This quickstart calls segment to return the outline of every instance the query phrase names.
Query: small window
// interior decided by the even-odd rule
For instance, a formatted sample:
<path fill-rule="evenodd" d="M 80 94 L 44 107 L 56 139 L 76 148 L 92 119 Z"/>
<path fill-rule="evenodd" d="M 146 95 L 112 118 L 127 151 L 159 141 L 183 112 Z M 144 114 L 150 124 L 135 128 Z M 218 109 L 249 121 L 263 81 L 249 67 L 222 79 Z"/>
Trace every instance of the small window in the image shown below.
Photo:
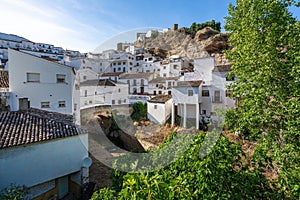
<path fill-rule="evenodd" d="M 112 100 L 112 105 L 116 104 L 115 103 L 115 100 Z"/>
<path fill-rule="evenodd" d="M 206 110 L 202 110 L 202 114 L 205 115 L 206 115 Z"/>
<path fill-rule="evenodd" d="M 118 104 L 121 104 L 123 102 L 120 100 L 118 100 Z"/>
<path fill-rule="evenodd" d="M 83 76 L 83 79 L 86 80 L 88 78 L 85 76 Z"/>
<path fill-rule="evenodd" d="M 209 90 L 202 90 L 202 96 L 204 96 L 208 97 L 209 95 Z"/>
<path fill-rule="evenodd" d="M 173 68 L 176 69 L 177 69 L 177 65 L 173 65 Z"/>
<path fill-rule="evenodd" d="M 167 76 L 165 72 L 163 75 L 163 77 L 166 77 Z"/>
<path fill-rule="evenodd" d="M 113 63 L 114 67 L 116 64 L 117 63 Z"/>
<path fill-rule="evenodd" d="M 90 99 L 89 104 L 92 104 L 92 100 L 91 101 Z"/>
<path fill-rule="evenodd" d="M 127 62 L 123 62 L 123 65 L 127 64 L 125 63 Z"/>
<path fill-rule="evenodd" d="M 62 74 L 56 74 L 57 82 L 58 83 L 65 83 L 66 75 Z"/>
<path fill-rule="evenodd" d="M 77 109 L 77 104 L 74 104 L 74 111 L 78 110 Z"/>
<path fill-rule="evenodd" d="M 50 108 L 50 102 L 41 102 L 41 108 Z"/>
<path fill-rule="evenodd" d="M 166 66 L 164 66 L 163 69 L 166 69 Z"/>
<path fill-rule="evenodd" d="M 95 95 L 97 95 L 97 91 L 95 91 Z"/>
<path fill-rule="evenodd" d="M 188 96 L 193 96 L 193 90 L 188 90 Z"/>
<path fill-rule="evenodd" d="M 27 82 L 40 82 L 40 73 L 27 73 Z"/>
<path fill-rule="evenodd" d="M 119 94 L 121 91 L 120 87 L 118 90 Z"/>
<path fill-rule="evenodd" d="M 154 105 L 154 109 L 157 109 L 157 105 Z"/>
<path fill-rule="evenodd" d="M 126 103 L 126 99 L 125 98 L 123 102 Z"/>
<path fill-rule="evenodd" d="M 87 90 L 85 90 L 85 92 L 84 96 L 87 97 Z"/>
<path fill-rule="evenodd" d="M 59 101 L 58 104 L 59 104 L 59 108 L 67 107 L 66 106 L 66 105 L 65 101 Z"/>

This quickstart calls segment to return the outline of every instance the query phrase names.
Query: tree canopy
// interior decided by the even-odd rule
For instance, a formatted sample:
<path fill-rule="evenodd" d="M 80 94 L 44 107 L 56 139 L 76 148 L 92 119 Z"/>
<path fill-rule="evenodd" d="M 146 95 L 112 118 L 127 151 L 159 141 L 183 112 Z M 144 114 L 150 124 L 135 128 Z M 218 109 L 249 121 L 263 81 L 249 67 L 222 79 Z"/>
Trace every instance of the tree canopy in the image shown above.
<path fill-rule="evenodd" d="M 299 198 L 300 168 L 300 78 L 300 30 L 299 21 L 296 20 L 289 11 L 289 7 L 296 2 L 289 0 L 237 0 L 235 5 L 229 5 L 229 14 L 226 18 L 225 29 L 230 33 L 229 42 L 232 49 L 226 52 L 226 56 L 231 62 L 232 72 L 238 79 L 229 87 L 234 91 L 232 96 L 238 100 L 237 109 L 228 113 L 228 118 L 227 122 L 232 126 L 233 130 L 237 132 L 247 139 L 253 140 L 259 143 L 256 149 L 256 162 L 264 164 L 274 164 L 278 168 L 279 184 L 284 192 L 291 197 Z"/>

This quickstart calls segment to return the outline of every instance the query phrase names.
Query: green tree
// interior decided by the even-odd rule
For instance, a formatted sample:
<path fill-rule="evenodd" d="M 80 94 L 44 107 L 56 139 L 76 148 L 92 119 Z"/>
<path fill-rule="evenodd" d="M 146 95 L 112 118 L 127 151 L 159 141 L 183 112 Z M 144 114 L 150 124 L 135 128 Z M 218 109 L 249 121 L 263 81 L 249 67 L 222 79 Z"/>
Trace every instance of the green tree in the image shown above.
<path fill-rule="evenodd" d="M 248 139 L 257 141 L 259 144 L 256 149 L 256 161 L 261 164 L 276 164 L 279 168 L 279 184 L 286 195 L 297 199 L 300 195 L 299 189 L 300 177 L 300 143 L 299 139 L 300 133 L 300 90 L 300 80 L 299 76 L 300 72 L 300 30 L 299 23 L 287 9 L 296 2 L 289 0 L 237 0 L 235 5 L 229 4 L 229 16 L 226 17 L 225 29 L 230 32 L 229 42 L 233 49 L 226 52 L 226 56 L 230 61 L 232 65 L 232 73 L 239 79 L 229 87 L 234 90 L 233 95 L 238 101 L 236 110 L 230 112 L 236 117 L 231 119 L 229 123 L 234 129 Z"/>
<path fill-rule="evenodd" d="M 147 119 L 147 104 L 143 104 L 142 102 L 137 102 L 133 104 L 132 109 L 133 107 L 133 113 L 132 111 L 131 117 L 132 119 L 138 121 L 142 119 Z"/>

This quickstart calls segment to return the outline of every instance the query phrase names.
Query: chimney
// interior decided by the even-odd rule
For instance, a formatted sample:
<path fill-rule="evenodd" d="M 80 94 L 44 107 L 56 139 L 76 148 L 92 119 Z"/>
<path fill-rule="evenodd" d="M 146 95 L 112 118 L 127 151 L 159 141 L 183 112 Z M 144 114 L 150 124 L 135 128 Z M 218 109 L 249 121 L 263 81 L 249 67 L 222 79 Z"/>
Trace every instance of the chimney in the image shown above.
<path fill-rule="evenodd" d="M 30 107 L 30 101 L 28 101 L 28 98 L 19 98 L 19 110 L 21 111 L 25 111 L 29 109 Z"/>

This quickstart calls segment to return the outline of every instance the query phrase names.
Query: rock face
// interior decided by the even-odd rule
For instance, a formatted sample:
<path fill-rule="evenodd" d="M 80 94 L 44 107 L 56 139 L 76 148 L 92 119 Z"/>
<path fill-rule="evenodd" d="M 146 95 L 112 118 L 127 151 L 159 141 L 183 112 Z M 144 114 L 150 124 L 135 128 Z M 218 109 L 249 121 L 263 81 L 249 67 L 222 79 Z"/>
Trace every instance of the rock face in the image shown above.
<path fill-rule="evenodd" d="M 228 42 L 228 34 L 220 33 L 210 28 L 207 28 L 200 30 L 196 33 L 194 38 L 191 37 L 191 35 L 186 33 L 186 31 L 173 31 L 171 30 L 160 35 L 155 38 L 147 38 L 143 41 L 137 41 L 133 44 L 137 47 L 141 47 L 147 49 L 151 53 L 159 56 L 163 58 L 173 55 L 177 55 L 191 59 L 211 56 L 215 56 L 216 65 L 229 64 L 229 61 L 223 56 L 223 50 L 229 49 Z"/>

